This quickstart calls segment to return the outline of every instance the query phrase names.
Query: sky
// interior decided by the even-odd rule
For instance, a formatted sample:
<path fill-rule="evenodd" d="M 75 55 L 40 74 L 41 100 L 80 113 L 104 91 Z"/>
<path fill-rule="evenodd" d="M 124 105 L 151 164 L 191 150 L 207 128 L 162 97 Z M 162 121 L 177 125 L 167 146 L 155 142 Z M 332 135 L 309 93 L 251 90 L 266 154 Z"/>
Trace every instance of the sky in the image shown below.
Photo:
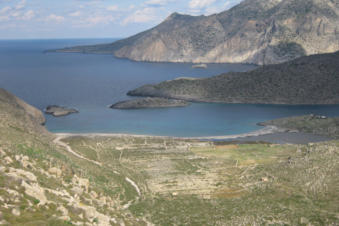
<path fill-rule="evenodd" d="M 0 0 L 0 39 L 67 38 L 121 38 L 129 36 L 152 27 L 160 23 L 173 12 L 194 15 L 209 15 L 226 10 L 239 3 L 242 0 Z"/>

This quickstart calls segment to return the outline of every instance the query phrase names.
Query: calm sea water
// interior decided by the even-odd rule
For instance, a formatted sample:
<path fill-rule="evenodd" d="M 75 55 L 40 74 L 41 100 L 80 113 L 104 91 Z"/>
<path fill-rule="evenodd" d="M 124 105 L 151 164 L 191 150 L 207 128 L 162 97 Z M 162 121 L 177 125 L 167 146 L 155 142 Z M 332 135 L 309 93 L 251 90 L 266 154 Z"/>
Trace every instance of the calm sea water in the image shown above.
<path fill-rule="evenodd" d="M 81 113 L 59 118 L 55 118 L 47 115 L 47 128 L 53 132 L 101 132 L 180 136 L 202 136 L 225 135 L 244 133 L 258 129 L 255 123 L 281 117 L 313 113 L 331 116 L 339 116 L 339 106 L 286 106 L 231 104 L 207 104 L 195 103 L 188 107 L 182 108 L 131 110 L 111 110 L 107 106 L 118 101 L 129 99 L 126 95 L 127 91 L 148 83 L 154 83 L 179 77 L 206 77 L 230 71 L 246 71 L 254 68 L 254 65 L 226 64 L 209 64 L 207 70 L 201 69 L 192 69 L 192 64 L 152 63 L 134 62 L 123 59 L 117 59 L 109 55 L 95 55 L 52 53 L 43 54 L 43 50 L 79 45 L 110 42 L 114 39 L 84 39 L 80 40 L 22 40 L 0 41 L 0 86 L 8 90 L 38 108 L 43 110 L 47 105 L 54 104 L 78 108 Z"/>

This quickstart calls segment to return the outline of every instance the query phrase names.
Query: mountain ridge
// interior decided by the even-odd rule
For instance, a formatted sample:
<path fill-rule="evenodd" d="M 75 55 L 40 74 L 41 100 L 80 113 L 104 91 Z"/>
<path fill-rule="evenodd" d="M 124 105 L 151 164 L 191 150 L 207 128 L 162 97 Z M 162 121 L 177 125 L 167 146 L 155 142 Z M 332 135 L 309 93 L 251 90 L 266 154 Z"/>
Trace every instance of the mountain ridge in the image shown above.
<path fill-rule="evenodd" d="M 261 65 L 282 63 L 306 55 L 334 52 L 339 50 L 339 0 L 308 0 L 304 1 L 296 0 L 247 0 L 226 11 L 208 16 L 192 16 L 173 13 L 161 23 L 155 27 L 125 39 L 109 44 L 66 48 L 58 51 L 65 52 L 108 53 L 120 58 L 126 58 L 137 61 L 169 62 L 218 63 L 251 63 Z"/>

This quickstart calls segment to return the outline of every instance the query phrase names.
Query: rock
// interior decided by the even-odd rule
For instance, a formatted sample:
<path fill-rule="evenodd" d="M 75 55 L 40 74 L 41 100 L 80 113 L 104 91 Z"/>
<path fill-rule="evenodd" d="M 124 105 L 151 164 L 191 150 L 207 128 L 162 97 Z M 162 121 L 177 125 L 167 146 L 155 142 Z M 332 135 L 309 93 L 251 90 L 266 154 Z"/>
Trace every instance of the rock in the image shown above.
<path fill-rule="evenodd" d="M 5 220 L 0 220 L 0 225 L 9 225 L 9 223 Z"/>
<path fill-rule="evenodd" d="M 0 147 L 0 157 L 2 157 L 6 156 L 6 154 Z"/>
<path fill-rule="evenodd" d="M 131 109 L 152 108 L 159 108 L 178 107 L 182 107 L 187 106 L 190 104 L 187 102 L 182 100 L 178 100 L 165 98 L 153 98 L 149 97 L 147 98 L 143 98 L 119 102 L 110 106 L 110 108 L 117 109 Z"/>
<path fill-rule="evenodd" d="M 55 167 L 53 167 L 48 170 L 48 172 L 52 175 L 56 175 L 54 176 L 60 177 L 62 174 L 62 170 L 59 169 Z"/>
<path fill-rule="evenodd" d="M 18 208 L 13 208 L 11 212 L 14 216 L 20 216 L 21 214 L 20 209 Z"/>
<path fill-rule="evenodd" d="M 96 192 L 95 191 L 91 191 L 90 194 L 90 195 L 92 199 L 96 199 L 98 196 Z"/>
<path fill-rule="evenodd" d="M 76 186 L 77 187 L 73 187 L 71 190 L 72 192 L 80 196 L 81 195 L 83 194 L 84 190 L 84 188 Z"/>
<path fill-rule="evenodd" d="M 56 117 L 66 116 L 70 114 L 76 113 L 80 112 L 77 110 L 72 108 L 68 108 L 60 106 L 54 105 L 49 105 L 51 106 L 47 106 L 44 112 L 47 114 L 50 114 Z"/>
<path fill-rule="evenodd" d="M 80 178 L 76 175 L 74 175 L 74 177 L 72 179 L 72 183 L 75 185 L 77 185 L 85 189 L 86 192 L 88 192 L 89 186 L 89 180 L 84 178 Z"/>
<path fill-rule="evenodd" d="M 13 160 L 8 156 L 4 158 L 5 164 L 8 164 L 6 165 L 13 163 Z"/>
<path fill-rule="evenodd" d="M 25 168 L 31 168 L 33 167 L 30 161 L 29 162 L 29 157 L 27 156 L 20 155 L 16 155 L 15 157 L 16 161 L 18 161 L 22 167 L 23 166 Z"/>
<path fill-rule="evenodd" d="M 21 196 L 17 191 L 10 189 L 6 189 L 7 192 L 10 196 L 10 198 L 20 197 Z"/>
<path fill-rule="evenodd" d="M 21 169 L 9 168 L 9 173 L 8 171 L 7 176 L 13 177 L 15 179 L 20 179 L 27 180 L 31 182 L 35 182 L 37 181 L 37 177 L 32 173 Z"/>
<path fill-rule="evenodd" d="M 95 208 L 93 207 L 87 206 L 82 208 L 84 211 L 85 212 L 84 217 L 89 220 L 90 219 L 92 219 L 96 217 L 97 216 L 97 212 Z"/>
<path fill-rule="evenodd" d="M 57 211 L 61 212 L 62 216 L 68 216 L 68 211 L 64 206 L 60 205 L 57 209 Z"/>
<path fill-rule="evenodd" d="M 46 204 L 48 200 L 47 199 L 45 195 L 44 189 L 41 187 L 36 183 L 31 183 L 29 184 L 27 183 L 23 180 L 21 184 L 21 186 L 25 188 L 25 193 L 30 196 L 38 200 L 39 200 L 38 206 L 40 206 Z"/>
<path fill-rule="evenodd" d="M 261 180 L 263 182 L 268 182 L 269 180 L 269 178 L 267 177 L 262 177 Z"/>

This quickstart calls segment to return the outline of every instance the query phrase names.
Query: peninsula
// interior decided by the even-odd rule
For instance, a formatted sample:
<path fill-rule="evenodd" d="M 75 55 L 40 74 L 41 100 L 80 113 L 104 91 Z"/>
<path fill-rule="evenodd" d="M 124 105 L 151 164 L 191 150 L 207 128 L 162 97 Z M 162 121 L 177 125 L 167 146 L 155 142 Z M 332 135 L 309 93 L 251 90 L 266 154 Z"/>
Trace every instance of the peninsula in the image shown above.
<path fill-rule="evenodd" d="M 184 107 L 189 105 L 188 101 L 163 98 L 153 98 L 147 97 L 149 98 L 141 98 L 119 102 L 110 106 L 110 108 L 115 109 L 133 109 L 152 108 L 159 108 L 180 107 Z"/>
<path fill-rule="evenodd" d="M 339 104 L 339 52 L 335 53 L 314 55 L 303 57 L 284 63 L 273 65 L 263 66 L 248 72 L 232 72 L 204 79 L 188 79 L 184 78 L 167 81 L 153 85 L 146 85 L 128 92 L 128 95 L 136 96 L 162 97 L 201 102 L 232 103 L 271 104 L 290 104 L 294 105 L 315 104 Z"/>
<path fill-rule="evenodd" d="M 334 52 L 339 50 L 338 34 L 339 28 L 339 4 L 332 0 L 245 0 L 229 10 L 208 16 L 192 16 L 173 13 L 162 23 L 151 29 L 113 43 L 88 46 L 80 46 L 61 49 L 56 52 L 71 52 L 90 53 L 111 54 L 121 58 L 126 58 L 137 61 L 168 62 L 218 63 L 249 63 L 261 65 L 274 64 L 285 62 L 306 55 Z"/>

